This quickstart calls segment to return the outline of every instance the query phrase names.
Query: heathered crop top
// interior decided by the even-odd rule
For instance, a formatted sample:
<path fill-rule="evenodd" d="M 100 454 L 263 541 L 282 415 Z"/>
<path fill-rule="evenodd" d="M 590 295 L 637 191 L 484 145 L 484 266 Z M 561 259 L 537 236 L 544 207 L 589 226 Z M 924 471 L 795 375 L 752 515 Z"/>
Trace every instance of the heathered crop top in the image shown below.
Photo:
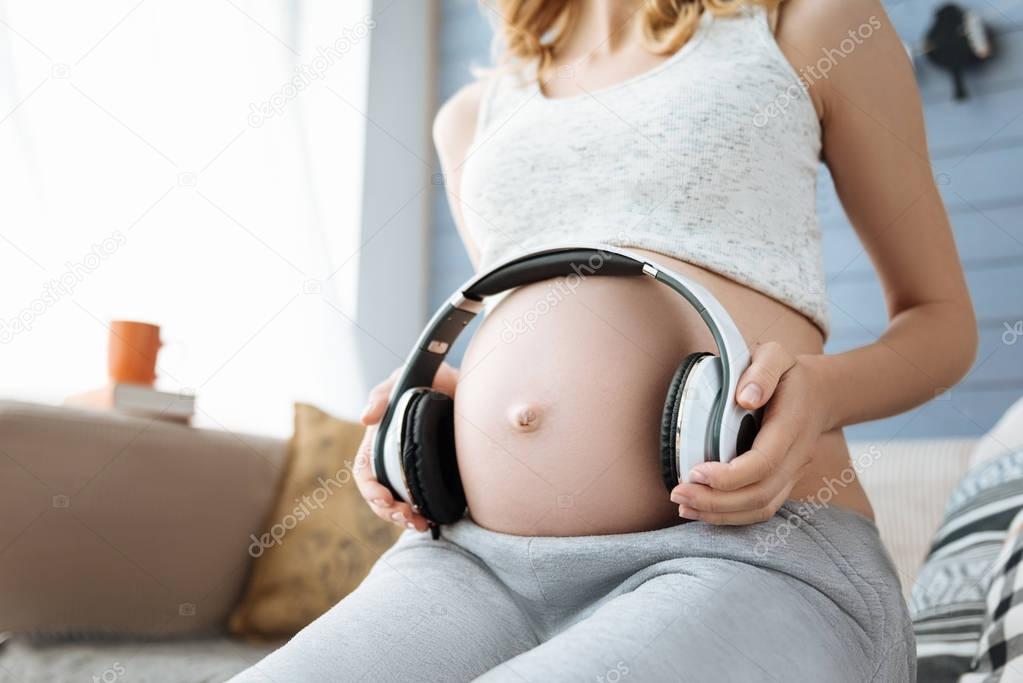
<path fill-rule="evenodd" d="M 827 335 L 828 309 L 815 204 L 816 183 L 821 146 L 821 129 L 812 101 L 775 41 L 764 8 L 752 5 L 734 17 L 716 19 L 705 12 L 693 37 L 679 51 L 653 69 L 615 85 L 575 97 L 548 99 L 534 77 L 498 72 L 485 82 L 474 141 L 467 153 L 460 192 L 466 226 L 481 252 L 481 268 L 546 244 L 578 240 L 646 249 L 701 266 L 763 293 L 806 315 Z"/>

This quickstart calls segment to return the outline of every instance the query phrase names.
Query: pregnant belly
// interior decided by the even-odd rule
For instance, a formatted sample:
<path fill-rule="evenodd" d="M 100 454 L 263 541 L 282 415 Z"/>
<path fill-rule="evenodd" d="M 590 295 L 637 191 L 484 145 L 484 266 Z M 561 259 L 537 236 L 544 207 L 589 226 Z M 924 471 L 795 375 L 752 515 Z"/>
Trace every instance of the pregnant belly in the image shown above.
<path fill-rule="evenodd" d="M 515 290 L 490 313 L 474 336 L 464 357 L 455 402 L 455 431 L 459 466 L 472 518 L 486 528 L 511 534 L 556 536 L 631 532 L 663 527 L 680 521 L 659 476 L 660 417 L 671 376 L 687 353 L 716 350 L 709 332 L 689 305 L 665 287 L 645 278 L 589 278 L 580 281 L 550 280 Z M 652 254 L 650 258 L 702 282 L 722 301 L 751 345 L 757 341 L 778 340 L 795 353 L 820 352 L 821 338 L 815 327 L 800 314 L 758 293 L 693 266 Z M 849 462 L 840 434 L 823 439 L 815 470 L 805 476 L 825 475 Z M 858 484 L 831 500 L 870 514 Z"/>

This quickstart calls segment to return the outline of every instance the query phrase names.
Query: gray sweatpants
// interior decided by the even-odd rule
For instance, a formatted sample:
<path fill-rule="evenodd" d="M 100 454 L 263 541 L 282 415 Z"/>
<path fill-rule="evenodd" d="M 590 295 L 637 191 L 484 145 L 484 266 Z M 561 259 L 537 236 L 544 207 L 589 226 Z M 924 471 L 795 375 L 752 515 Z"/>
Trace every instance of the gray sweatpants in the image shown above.
<path fill-rule="evenodd" d="M 852 512 L 831 508 L 813 509 L 791 500 L 768 522 L 743 528 L 690 523 L 649 532 L 587 537 L 522 537 L 487 531 L 467 519 L 445 528 L 441 541 L 410 530 L 378 562 L 360 587 L 281 648 L 233 680 L 239 683 L 345 681 L 593 681 L 613 683 L 631 681 L 758 681 L 901 682 L 915 679 L 915 648 L 911 626 L 894 569 L 872 522 Z"/>

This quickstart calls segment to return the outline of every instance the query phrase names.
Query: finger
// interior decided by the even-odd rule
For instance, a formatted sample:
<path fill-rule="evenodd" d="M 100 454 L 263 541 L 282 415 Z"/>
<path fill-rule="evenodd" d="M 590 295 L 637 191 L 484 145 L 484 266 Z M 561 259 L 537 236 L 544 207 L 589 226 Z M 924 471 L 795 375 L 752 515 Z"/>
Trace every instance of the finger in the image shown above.
<path fill-rule="evenodd" d="M 360 494 L 370 505 L 375 514 L 386 521 L 424 532 L 429 526 L 429 521 L 422 515 L 417 513 L 408 503 L 396 498 L 390 490 L 374 478 L 372 466 L 372 445 L 377 429 L 369 426 L 366 430 L 352 467 L 355 481 Z"/>
<path fill-rule="evenodd" d="M 434 379 L 433 388 L 452 397 L 454 396 L 459 375 L 459 370 L 446 363 L 442 363 Z"/>
<path fill-rule="evenodd" d="M 358 481 L 368 478 L 373 479 L 372 468 L 372 455 L 374 442 L 379 429 L 375 426 L 369 426 L 364 430 L 362 438 L 352 463 L 352 469 L 354 477 Z"/>
<path fill-rule="evenodd" d="M 390 374 L 387 379 L 380 383 L 370 390 L 367 402 L 360 417 L 362 424 L 367 425 L 377 424 L 382 419 L 390 393 L 402 369 L 399 367 Z"/>
<path fill-rule="evenodd" d="M 396 500 L 388 488 L 384 486 L 370 476 L 363 475 L 355 478 L 361 495 L 367 500 L 375 514 L 383 520 L 408 528 L 414 528 L 420 531 L 425 531 L 429 525 L 429 521 L 423 516 L 415 512 L 409 504 L 399 499 Z"/>
<path fill-rule="evenodd" d="M 395 524 L 419 531 L 423 531 L 427 530 L 429 526 L 429 522 L 426 518 L 419 514 L 414 512 L 411 506 L 403 501 L 398 501 L 386 511 L 384 511 L 387 520 Z"/>
<path fill-rule="evenodd" d="M 375 480 L 370 479 L 363 482 L 360 488 L 360 493 L 373 507 L 381 509 L 390 508 L 394 503 L 394 499 L 389 489 Z"/>
<path fill-rule="evenodd" d="M 378 424 L 382 418 L 385 411 L 393 383 L 387 383 L 379 385 L 370 391 L 367 402 L 360 417 L 362 424 L 367 426 Z"/>
<path fill-rule="evenodd" d="M 373 474 L 372 463 L 372 444 L 377 431 L 373 426 L 366 429 L 352 466 L 353 476 L 360 494 L 368 502 L 376 508 L 387 508 L 393 504 L 394 498 L 389 489 L 378 482 Z"/>
<path fill-rule="evenodd" d="M 375 510 L 389 511 L 395 503 L 395 499 L 390 490 L 370 476 L 361 478 L 357 476 L 355 481 L 360 494 Z"/>
<path fill-rule="evenodd" d="M 697 484 L 705 484 L 717 490 L 734 491 L 770 478 L 777 471 L 781 470 L 788 452 L 795 440 L 797 430 L 794 424 L 777 416 L 769 415 L 760 431 L 757 435 L 750 450 L 727 463 L 717 462 L 706 462 L 696 466 L 689 474 L 688 481 Z"/>
<path fill-rule="evenodd" d="M 777 342 L 771 341 L 757 346 L 753 351 L 751 364 L 741 376 L 736 389 L 736 401 L 742 407 L 748 409 L 757 409 L 766 404 L 773 394 L 782 376 L 795 365 L 796 359 Z"/>
<path fill-rule="evenodd" d="M 360 421 L 365 425 L 378 424 L 383 416 L 392 390 L 403 368 L 399 367 L 385 380 L 376 386 L 370 391 L 367 403 L 360 417 Z M 458 370 L 444 362 L 438 370 L 433 385 L 434 389 L 450 396 L 454 395 L 459 375 Z"/>
<path fill-rule="evenodd" d="M 680 484 L 671 492 L 670 499 L 678 505 L 696 510 L 702 513 L 727 513 L 744 512 L 767 507 L 770 503 L 786 485 L 786 481 L 779 476 L 733 491 L 716 490 L 704 485 L 685 483 Z"/>
<path fill-rule="evenodd" d="M 764 522 L 770 519 L 787 499 L 792 487 L 788 485 L 766 505 L 755 509 L 736 512 L 723 512 L 719 513 L 705 512 L 682 507 L 680 511 L 680 517 L 697 520 L 716 525 L 746 525 Z"/>

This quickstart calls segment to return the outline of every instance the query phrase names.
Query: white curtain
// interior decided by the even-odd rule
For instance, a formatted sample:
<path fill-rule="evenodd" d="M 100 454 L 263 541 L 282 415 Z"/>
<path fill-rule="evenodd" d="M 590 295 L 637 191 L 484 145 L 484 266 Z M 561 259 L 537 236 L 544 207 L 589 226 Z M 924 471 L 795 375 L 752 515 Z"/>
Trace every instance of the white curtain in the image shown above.
<path fill-rule="evenodd" d="M 241 431 L 288 434 L 293 400 L 305 400 L 347 417 L 356 414 L 367 389 L 355 363 L 354 311 L 368 46 L 373 24 L 369 0 L 282 2 L 278 0 L 136 0 L 98 3 L 8 0 L 0 9 L 0 396 L 56 402 L 105 383 L 107 324 L 111 319 L 141 319 L 161 324 L 166 345 L 159 360 L 159 387 L 197 392 L 197 424 Z"/>

